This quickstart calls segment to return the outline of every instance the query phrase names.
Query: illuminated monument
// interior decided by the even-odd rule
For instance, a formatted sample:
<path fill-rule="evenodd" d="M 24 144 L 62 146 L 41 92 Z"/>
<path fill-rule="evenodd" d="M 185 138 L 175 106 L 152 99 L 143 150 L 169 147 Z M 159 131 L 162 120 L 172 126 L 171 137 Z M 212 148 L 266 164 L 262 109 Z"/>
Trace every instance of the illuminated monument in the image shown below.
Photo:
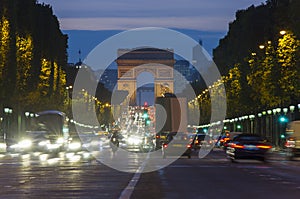
<path fill-rule="evenodd" d="M 118 59 L 116 60 L 118 67 L 118 90 L 128 91 L 130 100 L 129 105 L 136 105 L 136 91 L 138 90 L 137 85 L 137 78 L 140 74 L 144 72 L 148 72 L 152 74 L 154 78 L 154 87 L 154 96 L 155 98 L 167 92 L 174 93 L 174 77 L 173 70 L 175 61 L 174 58 L 174 54 L 173 50 L 169 49 L 144 48 L 135 50 L 133 49 L 118 49 Z"/>

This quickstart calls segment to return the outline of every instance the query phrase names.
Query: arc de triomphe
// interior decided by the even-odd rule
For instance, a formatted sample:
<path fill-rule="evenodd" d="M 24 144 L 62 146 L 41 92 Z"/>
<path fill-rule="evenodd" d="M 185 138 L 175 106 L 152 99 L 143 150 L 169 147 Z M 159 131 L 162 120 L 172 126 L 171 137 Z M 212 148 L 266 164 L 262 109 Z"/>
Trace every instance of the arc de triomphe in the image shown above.
<path fill-rule="evenodd" d="M 151 73 L 154 77 L 154 86 L 154 96 L 155 98 L 167 92 L 174 93 L 174 75 L 173 70 L 175 61 L 174 57 L 174 53 L 172 49 L 166 49 L 144 48 L 135 50 L 133 49 L 118 49 L 118 59 L 116 60 L 118 67 L 118 90 L 128 91 L 128 96 L 130 99 L 129 105 L 136 105 L 137 77 L 143 72 L 147 72 Z"/>

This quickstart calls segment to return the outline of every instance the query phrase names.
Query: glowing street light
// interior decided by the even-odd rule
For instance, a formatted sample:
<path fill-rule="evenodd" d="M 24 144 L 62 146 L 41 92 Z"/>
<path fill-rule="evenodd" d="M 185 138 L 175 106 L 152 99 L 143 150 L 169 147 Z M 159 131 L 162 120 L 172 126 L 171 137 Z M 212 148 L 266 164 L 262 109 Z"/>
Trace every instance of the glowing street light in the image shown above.
<path fill-rule="evenodd" d="M 286 31 L 285 30 L 282 30 L 279 32 L 281 35 L 285 35 L 286 33 Z"/>

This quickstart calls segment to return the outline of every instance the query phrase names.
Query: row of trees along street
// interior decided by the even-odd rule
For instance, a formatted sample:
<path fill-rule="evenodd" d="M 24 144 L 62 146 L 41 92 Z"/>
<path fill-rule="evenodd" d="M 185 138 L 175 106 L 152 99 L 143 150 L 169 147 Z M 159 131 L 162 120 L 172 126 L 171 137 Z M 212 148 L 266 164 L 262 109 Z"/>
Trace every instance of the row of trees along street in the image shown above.
<path fill-rule="evenodd" d="M 26 110 L 36 111 L 44 109 L 56 109 L 63 110 L 66 97 L 65 87 L 66 85 L 66 74 L 63 70 L 67 63 L 67 55 L 66 51 L 67 45 L 67 35 L 62 34 L 59 28 L 59 24 L 57 18 L 53 15 L 52 8 L 48 5 L 39 4 L 34 0 L 1 0 L 0 3 L 0 67 L 0 100 L 2 107 L 12 107 L 14 111 L 20 112 Z"/>
<path fill-rule="evenodd" d="M 1 110 L 11 110 L 10 112 L 2 111 L 1 119 L 2 123 L 1 131 L 6 131 L 10 130 L 13 134 L 9 134 L 10 138 L 18 135 L 26 119 L 24 113 L 29 111 L 34 112 L 49 109 L 55 109 L 65 111 L 66 107 L 66 78 L 65 67 L 67 64 L 67 36 L 60 31 L 58 20 L 53 14 L 52 8 L 48 5 L 40 4 L 35 0 L 0 0 L 0 106 Z"/>
<path fill-rule="evenodd" d="M 227 106 L 227 117 L 231 118 L 260 112 L 264 110 L 280 107 L 286 107 L 300 103 L 300 29 L 299 25 L 300 17 L 300 1 L 296 0 L 268 0 L 266 3 L 256 7 L 252 6 L 245 10 L 240 10 L 236 12 L 236 19 L 229 24 L 229 30 L 226 36 L 220 40 L 218 47 L 214 49 L 213 58 L 221 73 L 223 82 L 226 90 Z M 202 98 L 194 99 L 200 103 L 201 113 L 205 113 L 200 118 L 200 124 L 209 123 L 210 98 L 208 92 L 200 97 Z M 200 89 L 199 91 L 200 95 L 204 91 Z"/>

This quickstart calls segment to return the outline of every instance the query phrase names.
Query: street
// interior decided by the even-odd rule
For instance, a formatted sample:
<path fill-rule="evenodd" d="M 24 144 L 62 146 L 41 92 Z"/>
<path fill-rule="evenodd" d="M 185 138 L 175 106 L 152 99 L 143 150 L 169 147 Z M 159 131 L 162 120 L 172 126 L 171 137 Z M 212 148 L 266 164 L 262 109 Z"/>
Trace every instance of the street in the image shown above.
<path fill-rule="evenodd" d="M 42 161 L 33 155 L 2 154 L 0 160 L 0 198 L 108 198 L 112 199 L 125 198 L 150 198 L 230 198 L 299 198 L 300 194 L 300 160 L 286 161 L 283 154 L 279 153 L 273 154 L 267 163 L 260 162 L 255 160 L 241 160 L 236 163 L 231 163 L 226 157 L 223 149 L 215 149 L 206 157 L 200 160 L 195 153 L 190 160 L 186 157 L 182 157 L 165 168 L 149 173 L 136 174 L 117 171 L 106 166 L 91 157 L 86 159 L 82 157 L 72 158 L 52 158 Z M 136 162 L 133 155 L 131 165 Z"/>

